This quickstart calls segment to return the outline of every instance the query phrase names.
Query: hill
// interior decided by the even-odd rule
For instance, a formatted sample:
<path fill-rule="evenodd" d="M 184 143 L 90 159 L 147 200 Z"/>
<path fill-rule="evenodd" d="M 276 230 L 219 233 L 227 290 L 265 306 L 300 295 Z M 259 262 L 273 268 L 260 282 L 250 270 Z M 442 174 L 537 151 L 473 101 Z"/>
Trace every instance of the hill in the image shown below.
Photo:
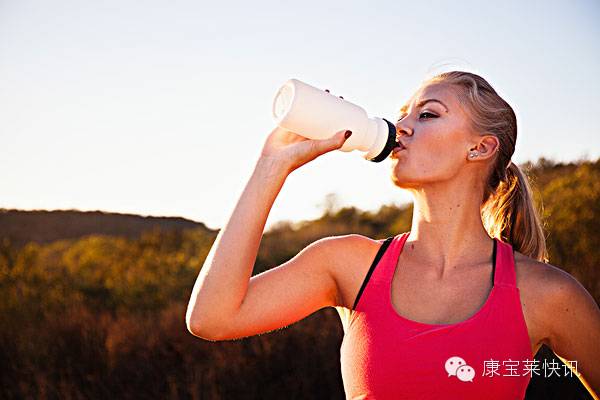
<path fill-rule="evenodd" d="M 5 244 L 7 240 L 15 247 L 20 247 L 29 242 L 43 244 L 65 239 L 75 239 L 94 234 L 112 236 L 119 236 L 134 239 L 139 238 L 143 232 L 157 228 L 163 231 L 190 229 L 199 229 L 208 233 L 216 232 L 202 223 L 179 217 L 163 217 L 145 216 L 97 211 L 61 210 L 36 210 L 30 211 L 0 208 L 0 237 Z"/>

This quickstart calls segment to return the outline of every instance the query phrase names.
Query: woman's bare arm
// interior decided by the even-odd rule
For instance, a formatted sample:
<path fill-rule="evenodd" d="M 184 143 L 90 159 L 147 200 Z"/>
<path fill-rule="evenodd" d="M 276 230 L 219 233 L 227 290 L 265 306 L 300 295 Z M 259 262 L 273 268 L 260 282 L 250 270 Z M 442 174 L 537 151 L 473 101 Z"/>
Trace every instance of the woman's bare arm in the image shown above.
<path fill-rule="evenodd" d="M 256 258 L 265 223 L 274 201 L 287 177 L 287 172 L 278 164 L 267 158 L 261 158 L 257 163 L 251 176 L 228 222 L 219 232 L 209 252 L 193 288 L 187 311 L 186 320 L 188 328 L 192 334 L 208 338 L 223 330 L 224 326 L 231 322 L 232 316 L 240 306 L 246 294 L 248 284 Z"/>
<path fill-rule="evenodd" d="M 592 395 L 598 396 L 600 389 L 600 309 L 591 295 L 573 276 L 558 268 L 547 264 L 550 268 L 544 279 L 545 301 L 541 302 L 544 311 L 548 345 L 559 358 L 569 367 L 568 361 L 577 362 L 573 366 L 573 371 Z"/>
<path fill-rule="evenodd" d="M 251 176 L 226 225 L 222 228 L 213 244 L 195 283 L 187 309 L 186 320 L 189 331 L 197 336 L 215 340 L 235 337 L 247 333 L 251 334 L 284 326 L 295 319 L 331 303 L 336 295 L 335 282 L 323 261 L 332 250 L 327 244 L 337 240 L 323 239 L 308 246 L 293 259 L 279 267 L 250 279 L 264 228 L 270 210 L 289 173 L 320 155 L 341 147 L 346 139 L 343 130 L 326 140 L 309 140 L 292 133 L 276 128 L 269 137 Z"/>

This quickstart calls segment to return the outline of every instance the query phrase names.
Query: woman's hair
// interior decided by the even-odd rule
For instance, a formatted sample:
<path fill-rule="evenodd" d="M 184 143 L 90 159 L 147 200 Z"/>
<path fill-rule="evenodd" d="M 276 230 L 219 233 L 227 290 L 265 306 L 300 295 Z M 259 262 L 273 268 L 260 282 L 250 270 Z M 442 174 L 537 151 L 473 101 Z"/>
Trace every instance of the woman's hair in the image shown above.
<path fill-rule="evenodd" d="M 472 125 L 476 131 L 485 134 L 492 134 L 499 139 L 499 149 L 490 169 L 484 191 L 481 210 L 482 220 L 489 235 L 511 244 L 515 250 L 539 261 L 548 262 L 544 233 L 538 213 L 533 201 L 532 192 L 527 178 L 515 163 L 510 161 L 515 149 L 517 134 L 516 115 L 511 107 L 493 88 L 486 80 L 476 74 L 460 71 L 452 71 L 439 74 L 427 80 L 426 83 L 445 83 L 459 89 L 457 93 L 463 105 L 468 109 Z"/>

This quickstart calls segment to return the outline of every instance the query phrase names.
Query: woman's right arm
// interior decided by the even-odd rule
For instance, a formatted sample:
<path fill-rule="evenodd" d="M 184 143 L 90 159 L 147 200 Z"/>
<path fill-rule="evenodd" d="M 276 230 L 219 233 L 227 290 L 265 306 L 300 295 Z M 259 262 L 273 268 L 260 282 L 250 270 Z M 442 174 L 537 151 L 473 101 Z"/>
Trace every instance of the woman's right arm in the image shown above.
<path fill-rule="evenodd" d="M 334 305 L 337 294 L 336 283 L 327 267 L 328 256 L 337 252 L 336 247 L 345 246 L 338 238 L 325 238 L 312 243 L 290 260 L 280 266 L 251 277 L 265 224 L 271 208 L 289 173 L 320 155 L 341 147 L 346 139 L 342 130 L 329 139 L 311 140 L 276 127 L 268 138 L 251 175 L 228 221 L 218 234 L 203 265 L 193 288 L 186 314 L 186 325 L 192 334 L 210 340 L 223 340 L 249 336 L 283 327 L 295 322 L 325 306 Z"/>

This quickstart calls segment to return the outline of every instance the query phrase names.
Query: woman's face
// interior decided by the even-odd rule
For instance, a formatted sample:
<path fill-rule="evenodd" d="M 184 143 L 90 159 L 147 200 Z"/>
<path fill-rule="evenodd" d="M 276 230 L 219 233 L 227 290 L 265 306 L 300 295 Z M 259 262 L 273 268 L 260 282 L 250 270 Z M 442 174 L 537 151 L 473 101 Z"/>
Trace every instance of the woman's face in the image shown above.
<path fill-rule="evenodd" d="M 419 187 L 426 183 L 437 182 L 451 179 L 457 175 L 468 161 L 468 153 L 475 143 L 476 135 L 471 128 L 466 111 L 461 105 L 453 87 L 447 84 L 438 83 L 424 85 L 414 94 L 406 105 L 402 107 L 400 118 L 396 124 L 397 134 L 397 140 L 404 144 L 407 149 L 392 153 L 392 182 L 401 188 Z"/>

